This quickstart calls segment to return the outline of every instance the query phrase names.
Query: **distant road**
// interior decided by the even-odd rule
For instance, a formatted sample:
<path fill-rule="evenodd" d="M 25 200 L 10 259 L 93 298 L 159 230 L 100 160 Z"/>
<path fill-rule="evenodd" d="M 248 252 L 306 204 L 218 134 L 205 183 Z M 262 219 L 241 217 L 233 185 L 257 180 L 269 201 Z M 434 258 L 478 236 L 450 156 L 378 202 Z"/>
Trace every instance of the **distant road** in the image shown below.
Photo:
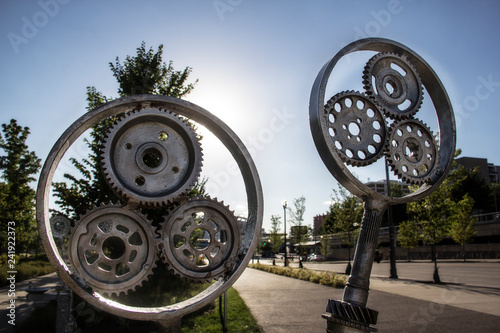
<path fill-rule="evenodd" d="M 473 286 L 477 286 L 493 288 L 500 288 L 500 261 L 495 260 L 482 262 L 474 261 L 467 262 L 453 261 L 438 262 L 439 272 L 442 282 L 446 282 Z M 418 261 L 412 262 L 398 261 L 396 266 L 398 278 L 419 281 L 432 281 L 434 265 L 431 261 Z M 327 262 L 323 263 L 309 262 L 303 262 L 304 267 L 309 269 L 340 272 L 345 272 L 346 262 L 337 263 Z M 388 260 L 383 260 L 380 264 L 374 263 L 371 277 L 389 277 L 390 273 L 390 265 Z M 295 261 L 290 264 L 296 267 L 299 262 Z M 277 261 L 277 264 L 284 264 Z"/>

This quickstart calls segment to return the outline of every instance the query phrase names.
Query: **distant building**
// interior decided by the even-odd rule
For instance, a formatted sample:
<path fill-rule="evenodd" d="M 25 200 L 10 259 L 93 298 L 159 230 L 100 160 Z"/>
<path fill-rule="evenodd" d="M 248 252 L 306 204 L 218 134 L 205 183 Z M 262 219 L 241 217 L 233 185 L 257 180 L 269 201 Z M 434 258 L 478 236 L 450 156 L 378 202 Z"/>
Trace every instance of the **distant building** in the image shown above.
<path fill-rule="evenodd" d="M 487 180 L 492 183 L 499 183 L 499 178 L 500 166 L 496 166 L 492 163 L 488 163 L 488 160 L 485 158 L 461 157 L 454 160 L 459 164 L 470 170 L 477 168 L 482 176 Z"/>
<path fill-rule="evenodd" d="M 386 194 L 386 181 L 384 180 L 381 180 L 377 181 L 370 181 L 364 184 L 368 187 L 377 193 Z M 401 187 L 404 194 L 409 194 L 410 190 L 408 184 L 399 181 L 393 180 L 391 180 L 390 183 L 391 189 L 397 186 Z"/>
<path fill-rule="evenodd" d="M 327 216 L 327 214 L 321 214 L 323 215 L 318 215 L 314 216 L 313 221 L 313 228 L 315 231 L 319 230 L 322 225 L 323 225 L 324 221 Z"/>

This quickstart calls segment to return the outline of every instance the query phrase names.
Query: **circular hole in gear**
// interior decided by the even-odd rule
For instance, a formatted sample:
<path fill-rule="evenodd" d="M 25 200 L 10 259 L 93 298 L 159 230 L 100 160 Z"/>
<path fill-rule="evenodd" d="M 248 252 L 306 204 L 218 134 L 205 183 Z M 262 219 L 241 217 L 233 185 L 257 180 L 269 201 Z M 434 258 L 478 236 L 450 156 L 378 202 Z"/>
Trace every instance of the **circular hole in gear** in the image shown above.
<path fill-rule="evenodd" d="M 128 150 L 132 149 L 132 144 L 130 143 L 126 143 L 125 145 L 125 149 Z"/>
<path fill-rule="evenodd" d="M 108 238 L 103 242 L 102 247 L 102 251 L 105 256 L 110 259 L 117 259 L 121 257 L 125 253 L 126 249 L 126 247 L 124 241 L 118 237 L 114 236 Z"/>
<path fill-rule="evenodd" d="M 360 132 L 360 128 L 358 124 L 354 122 L 351 122 L 349 125 L 349 130 L 350 134 L 357 136 Z"/>
<path fill-rule="evenodd" d="M 136 185 L 141 186 L 143 186 L 145 183 L 145 178 L 141 175 L 140 175 L 136 177 L 135 180 Z"/>
<path fill-rule="evenodd" d="M 194 229 L 190 236 L 190 242 L 193 247 L 197 250 L 204 250 L 210 246 L 211 240 L 210 234 L 204 229 L 202 228 L 198 228 Z"/>
<path fill-rule="evenodd" d="M 152 148 L 147 148 L 142 154 L 142 160 L 144 164 L 148 167 L 152 169 L 159 167 L 162 163 L 163 162 L 163 158 L 161 153 L 158 149 L 151 147 Z"/>

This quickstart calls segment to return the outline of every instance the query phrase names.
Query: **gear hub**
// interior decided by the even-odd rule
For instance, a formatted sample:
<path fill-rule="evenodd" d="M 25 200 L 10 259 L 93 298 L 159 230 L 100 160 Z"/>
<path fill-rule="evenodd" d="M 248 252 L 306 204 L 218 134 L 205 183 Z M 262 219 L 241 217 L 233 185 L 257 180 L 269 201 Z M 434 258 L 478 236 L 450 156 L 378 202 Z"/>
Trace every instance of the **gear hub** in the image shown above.
<path fill-rule="evenodd" d="M 325 116 L 324 123 L 326 123 L 330 135 L 339 154 L 343 161 L 350 165 L 357 166 L 361 166 L 368 165 L 376 161 L 382 154 L 385 145 L 386 135 L 386 124 L 383 116 L 374 103 L 363 94 L 352 91 L 346 91 L 338 94 L 331 98 L 325 106 Z"/>
<path fill-rule="evenodd" d="M 96 207 L 80 218 L 69 239 L 70 249 L 70 262 L 78 277 L 94 290 L 104 294 L 114 294 L 127 293 L 143 283 L 153 271 L 157 257 L 156 242 L 152 227 L 147 219 L 137 211 L 127 210 L 118 205 L 104 205 Z"/>
<path fill-rule="evenodd" d="M 162 251 L 162 256 L 164 260 L 174 272 L 187 279 L 201 282 L 216 279 L 225 274 L 227 270 L 226 263 L 235 257 L 240 247 L 240 234 L 236 218 L 229 208 L 222 203 L 212 199 L 202 197 L 191 199 L 186 203 L 182 204 L 171 213 L 162 227 L 162 242 L 160 247 Z"/>
<path fill-rule="evenodd" d="M 150 108 L 129 113 L 119 120 L 110 130 L 102 151 L 102 168 L 106 179 L 115 192 L 125 200 L 138 203 L 143 206 L 155 207 L 167 204 L 181 194 L 190 190 L 195 183 L 201 171 L 202 161 L 201 146 L 197 136 L 189 125 L 171 112 Z"/>

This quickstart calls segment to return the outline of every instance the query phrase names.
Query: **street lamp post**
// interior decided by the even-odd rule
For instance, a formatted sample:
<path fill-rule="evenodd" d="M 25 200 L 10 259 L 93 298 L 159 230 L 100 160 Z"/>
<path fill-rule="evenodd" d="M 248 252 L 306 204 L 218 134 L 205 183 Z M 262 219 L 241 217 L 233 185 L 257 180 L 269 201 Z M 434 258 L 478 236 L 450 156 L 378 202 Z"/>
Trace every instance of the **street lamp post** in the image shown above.
<path fill-rule="evenodd" d="M 288 266 L 287 265 L 287 248 L 286 225 L 286 215 L 287 201 L 285 200 L 281 202 L 284 210 L 284 252 L 284 267 Z"/>

